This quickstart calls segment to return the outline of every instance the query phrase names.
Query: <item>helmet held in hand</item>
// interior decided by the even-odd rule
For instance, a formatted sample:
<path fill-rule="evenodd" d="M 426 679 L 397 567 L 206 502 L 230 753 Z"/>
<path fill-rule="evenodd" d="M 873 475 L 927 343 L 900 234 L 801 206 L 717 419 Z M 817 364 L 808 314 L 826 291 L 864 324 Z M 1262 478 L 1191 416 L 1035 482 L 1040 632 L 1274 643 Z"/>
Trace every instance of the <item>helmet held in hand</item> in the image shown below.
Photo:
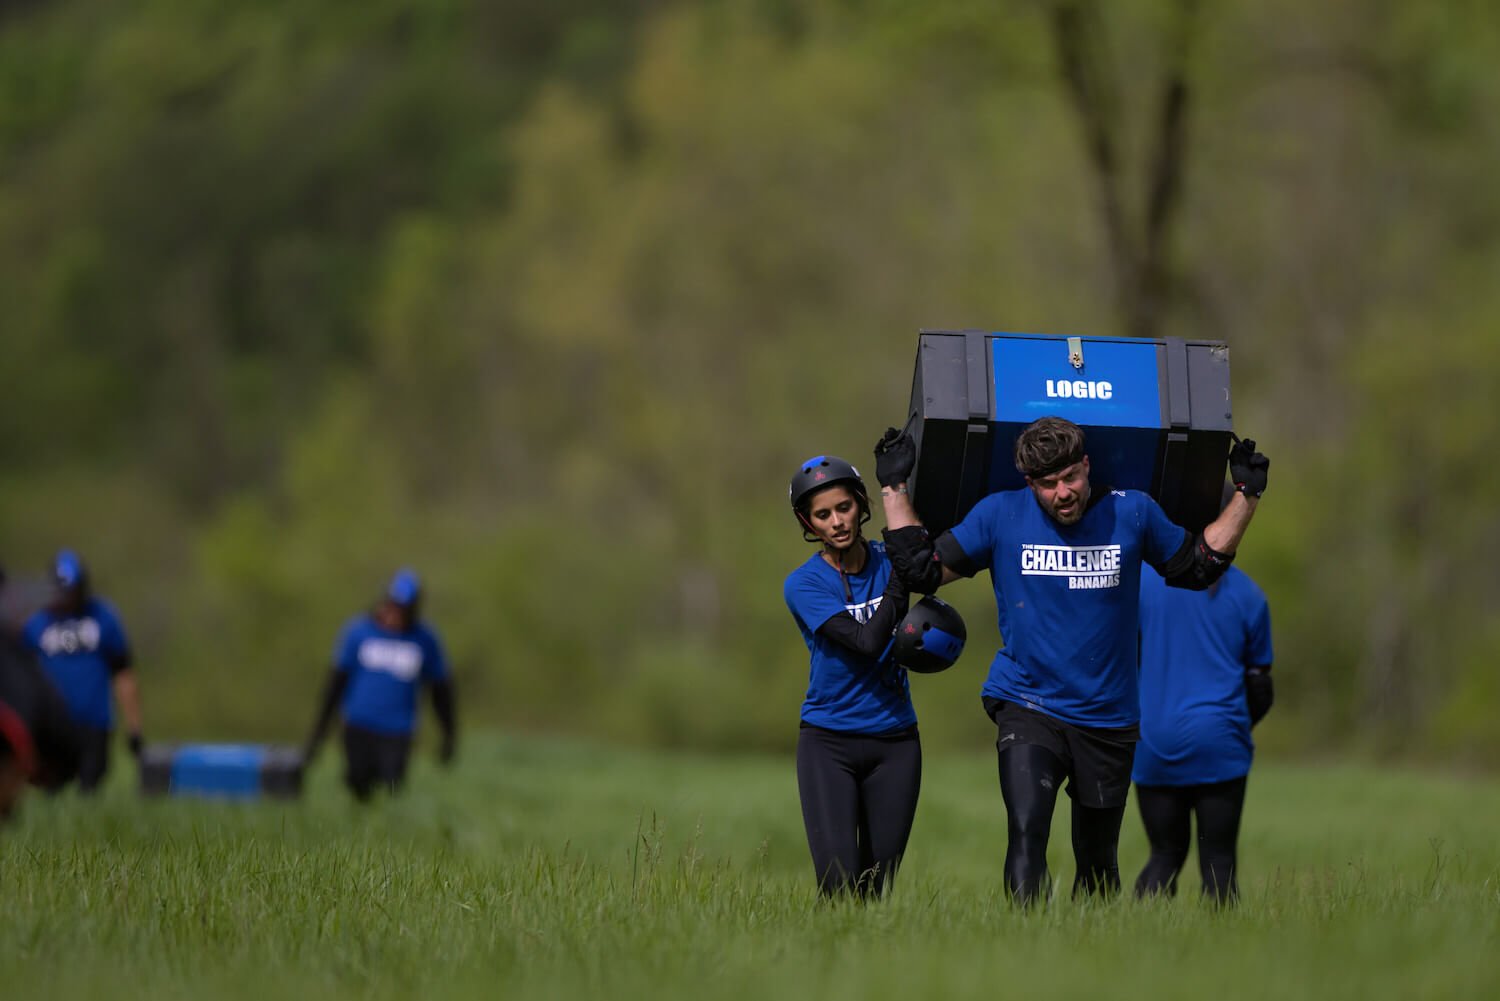
<path fill-rule="evenodd" d="M 915 673 L 938 673 L 952 666 L 962 653 L 966 640 L 966 627 L 957 610 L 937 597 L 928 595 L 914 604 L 897 627 L 892 643 L 892 657 L 897 664 Z"/>

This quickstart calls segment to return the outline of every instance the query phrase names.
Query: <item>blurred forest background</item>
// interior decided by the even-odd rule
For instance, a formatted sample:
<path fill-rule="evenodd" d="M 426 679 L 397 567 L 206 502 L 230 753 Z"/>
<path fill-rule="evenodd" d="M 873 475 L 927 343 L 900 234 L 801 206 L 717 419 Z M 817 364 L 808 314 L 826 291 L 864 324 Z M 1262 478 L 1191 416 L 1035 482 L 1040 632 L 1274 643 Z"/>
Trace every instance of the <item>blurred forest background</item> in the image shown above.
<path fill-rule="evenodd" d="M 133 634 L 151 738 L 295 740 L 306 730 L 337 628 L 403 563 L 419 568 L 457 667 L 465 723 L 706 748 L 791 747 L 807 657 L 780 596 L 782 577 L 808 554 L 785 503 L 794 464 L 824 450 L 866 463 L 880 430 L 904 416 L 919 327 L 1214 338 L 1230 343 L 1237 427 L 1273 457 L 1271 486 L 1239 560 L 1272 598 L 1279 705 L 1257 736 L 1275 752 L 1400 755 L 1479 766 L 1500 764 L 1500 466 L 1494 459 L 1500 357 L 1500 12 L 1486 0 L 926 0 L 372 0 L 366 3 L 14 0 L 0 5 L 0 557 L 15 578 L 40 577 L 53 549 L 76 546 Z M 985 747 L 993 737 L 976 695 L 995 642 L 988 581 L 949 588 L 972 628 L 960 667 L 913 684 L 928 743 Z"/>

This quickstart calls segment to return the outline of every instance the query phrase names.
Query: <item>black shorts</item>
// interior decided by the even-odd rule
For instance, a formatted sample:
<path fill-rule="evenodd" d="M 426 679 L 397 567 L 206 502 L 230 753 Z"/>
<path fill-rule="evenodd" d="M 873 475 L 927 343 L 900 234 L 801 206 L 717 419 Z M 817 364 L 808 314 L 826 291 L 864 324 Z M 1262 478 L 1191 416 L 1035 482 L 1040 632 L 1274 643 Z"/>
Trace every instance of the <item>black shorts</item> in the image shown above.
<path fill-rule="evenodd" d="M 377 733 L 357 726 L 346 725 L 343 734 L 346 762 L 345 783 L 358 798 L 365 798 L 378 788 L 397 791 L 404 782 L 412 743 L 412 735 L 390 735 Z"/>
<path fill-rule="evenodd" d="M 1120 727 L 1084 727 L 1071 724 L 1013 702 L 984 697 L 984 708 L 997 725 L 997 751 L 1003 753 L 1008 746 L 1035 745 L 1044 747 L 1063 761 L 1068 777 L 1067 793 L 1080 805 L 1092 808 L 1120 807 L 1125 804 L 1130 786 L 1135 745 L 1139 738 L 1139 727 L 1135 725 Z"/>

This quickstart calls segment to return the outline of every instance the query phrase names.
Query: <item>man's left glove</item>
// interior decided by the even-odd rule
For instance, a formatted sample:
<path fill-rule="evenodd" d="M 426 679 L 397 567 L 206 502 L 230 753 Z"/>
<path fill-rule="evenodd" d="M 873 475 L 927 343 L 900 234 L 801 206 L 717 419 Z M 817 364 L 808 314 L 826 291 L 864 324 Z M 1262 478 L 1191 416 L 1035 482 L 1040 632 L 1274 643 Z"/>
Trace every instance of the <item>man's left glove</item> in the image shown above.
<path fill-rule="evenodd" d="M 1252 439 L 1241 439 L 1231 433 L 1235 441 L 1228 458 L 1230 477 L 1236 489 L 1247 497 L 1260 497 L 1266 488 L 1268 475 L 1269 459 L 1256 449 L 1256 442 Z"/>
<path fill-rule="evenodd" d="M 896 486 L 909 480 L 916 462 L 916 448 L 914 440 L 906 431 L 890 427 L 873 448 L 876 459 L 876 479 L 882 487 Z"/>
<path fill-rule="evenodd" d="M 143 751 L 144 743 L 142 734 L 138 732 L 131 732 L 127 738 L 127 744 L 130 752 L 137 761 L 141 759 Z"/>
<path fill-rule="evenodd" d="M 454 734 L 448 733 L 443 735 L 438 756 L 440 764 L 446 767 L 451 765 L 456 755 L 456 738 Z"/>

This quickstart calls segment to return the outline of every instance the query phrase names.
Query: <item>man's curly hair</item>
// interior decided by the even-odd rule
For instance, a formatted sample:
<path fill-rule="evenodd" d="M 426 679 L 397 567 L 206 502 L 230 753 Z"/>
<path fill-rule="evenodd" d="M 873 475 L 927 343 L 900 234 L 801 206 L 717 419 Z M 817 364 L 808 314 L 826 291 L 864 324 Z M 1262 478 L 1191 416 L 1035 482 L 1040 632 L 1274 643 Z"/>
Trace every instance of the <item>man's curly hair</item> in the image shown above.
<path fill-rule="evenodd" d="M 1023 475 L 1033 478 L 1051 475 L 1085 458 L 1085 436 L 1081 427 L 1063 418 L 1049 416 L 1041 418 L 1028 425 L 1017 438 L 1014 451 L 1014 461 L 1017 468 Z"/>

